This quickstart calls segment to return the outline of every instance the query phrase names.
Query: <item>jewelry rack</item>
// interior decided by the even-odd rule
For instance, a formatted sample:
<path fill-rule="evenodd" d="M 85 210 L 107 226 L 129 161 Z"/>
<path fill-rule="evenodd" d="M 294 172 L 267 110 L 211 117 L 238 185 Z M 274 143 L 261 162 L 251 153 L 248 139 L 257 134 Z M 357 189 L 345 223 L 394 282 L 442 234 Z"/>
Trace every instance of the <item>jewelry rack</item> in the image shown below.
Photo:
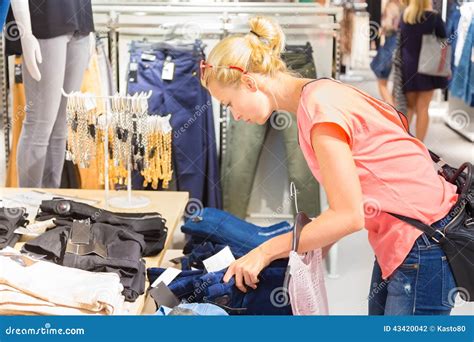
<path fill-rule="evenodd" d="M 106 209 L 109 205 L 118 208 L 140 208 L 148 206 L 150 202 L 149 198 L 145 196 L 132 196 L 132 184 L 131 180 L 132 164 L 131 155 L 128 159 L 127 168 L 127 195 L 110 198 L 109 155 L 109 132 L 114 103 L 121 101 L 129 101 L 134 106 L 138 106 L 140 101 L 144 101 L 145 104 L 151 96 L 152 92 L 133 95 L 124 95 L 116 94 L 112 96 L 99 96 L 77 92 L 67 93 L 62 88 L 62 93 L 69 101 L 73 98 L 80 98 L 86 101 L 89 101 L 89 106 L 97 106 L 97 100 L 103 100 L 105 103 L 105 115 L 100 116 L 106 118 L 102 120 L 98 120 L 98 125 L 103 126 L 104 136 L 104 181 L 105 199 Z"/>

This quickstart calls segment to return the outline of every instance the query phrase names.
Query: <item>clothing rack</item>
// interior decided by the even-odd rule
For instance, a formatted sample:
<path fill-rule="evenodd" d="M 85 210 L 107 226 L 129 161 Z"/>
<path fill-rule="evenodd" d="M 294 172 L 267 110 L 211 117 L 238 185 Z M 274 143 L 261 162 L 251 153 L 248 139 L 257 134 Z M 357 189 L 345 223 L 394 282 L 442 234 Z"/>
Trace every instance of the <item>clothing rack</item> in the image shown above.
<path fill-rule="evenodd" d="M 248 29 L 246 22 L 250 16 L 259 14 L 271 16 L 275 16 L 283 21 L 282 25 L 288 36 L 304 36 L 309 33 L 315 32 L 332 35 L 333 47 L 329 57 L 323 56 L 331 61 L 330 71 L 323 75 L 338 78 L 340 67 L 339 30 L 339 22 L 342 18 L 342 7 L 323 7 L 317 4 L 270 3 L 244 3 L 161 3 L 155 2 L 149 3 L 124 1 L 123 2 L 100 1 L 92 1 L 96 30 L 102 35 L 106 34 L 108 38 L 108 52 L 111 63 L 113 82 L 120 90 L 120 54 L 119 49 L 120 39 L 126 35 L 146 37 L 154 37 L 164 35 L 163 29 L 166 24 L 183 21 L 183 17 L 188 17 L 203 28 L 198 37 L 202 39 L 220 39 L 232 33 L 245 33 Z M 228 113 L 221 109 L 220 128 L 220 156 L 225 152 Z M 8 110 L 4 110 L 4 122 L 5 142 L 9 141 Z M 8 86 L 5 81 L 2 85 L 2 102 L 7 105 L 8 93 Z M 327 16 L 331 19 L 323 23 L 318 23 L 314 20 L 315 16 Z M 9 143 L 5 143 L 5 156 L 8 161 Z M 6 80 L 6 72 L 2 70 L 1 80 Z M 4 50 L 2 45 L 2 58 Z M 295 20 L 296 15 L 299 20 Z"/>
<path fill-rule="evenodd" d="M 8 79 L 8 57 L 7 59 L 4 52 L 5 48 L 5 37 L 2 35 L 0 38 L 0 89 L 2 89 L 1 110 L 3 114 L 4 145 L 4 151 L 5 165 L 7 165 L 8 160 L 10 152 L 10 127 L 8 93 L 8 85 L 7 87 Z"/>
<path fill-rule="evenodd" d="M 96 29 L 107 32 L 109 36 L 109 50 L 115 84 L 120 89 L 120 60 L 119 47 L 120 37 L 126 35 L 144 37 L 166 37 L 166 29 L 170 23 L 178 22 L 183 17 L 188 17 L 202 27 L 198 37 L 203 40 L 210 39 L 222 39 L 230 34 L 239 33 L 245 34 L 248 30 L 247 19 L 251 16 L 259 14 L 277 16 L 280 20 L 284 20 L 285 16 L 290 17 L 289 23 L 282 25 L 287 35 L 292 36 L 304 35 L 304 30 L 313 30 L 333 35 L 333 48 L 330 57 L 333 62 L 330 73 L 325 75 L 338 79 L 340 72 L 341 57 L 340 48 L 339 22 L 342 18 L 342 7 L 322 7 L 315 4 L 272 3 L 272 7 L 267 3 L 207 3 L 203 4 L 183 3 L 152 3 L 126 2 L 110 4 L 106 1 L 93 1 L 93 10 L 95 18 Z M 221 107 L 219 123 L 219 155 L 222 157 L 226 150 L 227 134 L 229 115 L 227 110 Z M 316 23 L 312 20 L 306 22 L 302 19 L 314 18 L 314 15 L 331 16 L 333 22 L 321 23 Z M 293 16 L 300 16 L 302 20 L 296 22 Z"/>

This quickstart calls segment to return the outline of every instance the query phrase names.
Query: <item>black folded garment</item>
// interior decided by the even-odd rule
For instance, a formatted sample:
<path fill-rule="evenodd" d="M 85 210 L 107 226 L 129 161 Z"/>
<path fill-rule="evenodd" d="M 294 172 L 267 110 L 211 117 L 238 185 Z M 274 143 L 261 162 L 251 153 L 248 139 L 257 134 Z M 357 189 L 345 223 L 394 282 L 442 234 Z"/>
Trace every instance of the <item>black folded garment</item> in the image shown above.
<path fill-rule="evenodd" d="M 8 246 L 13 247 L 19 239 L 20 235 L 14 233 L 16 229 L 22 226 L 26 226 L 28 223 L 26 211 L 24 208 L 0 208 L 0 250 Z"/>
<path fill-rule="evenodd" d="M 95 272 L 113 272 L 118 274 L 124 287 L 123 295 L 127 301 L 135 301 L 145 290 L 145 262 L 141 257 L 145 248 L 145 242 L 142 235 L 131 230 L 125 226 L 117 226 L 104 223 L 94 223 L 79 221 L 56 220 L 57 227 L 48 231 L 28 242 L 23 247 L 22 252 L 43 256 L 48 260 L 60 265 Z M 87 239 L 81 243 L 73 243 L 74 235 L 73 230 L 79 231 L 79 237 Z M 83 227 L 77 228 L 78 221 Z M 81 230 L 85 226 L 85 231 Z"/>
<path fill-rule="evenodd" d="M 160 214 L 155 212 L 147 213 L 120 213 L 112 212 L 85 204 L 69 200 L 59 199 L 42 201 L 36 220 L 41 221 L 53 218 L 61 218 L 61 220 L 81 220 L 90 219 L 91 223 L 104 223 L 125 228 L 137 233 L 143 235 L 146 245 L 142 256 L 151 256 L 156 255 L 162 251 L 164 247 L 167 235 L 167 228 L 165 225 L 166 221 Z"/>

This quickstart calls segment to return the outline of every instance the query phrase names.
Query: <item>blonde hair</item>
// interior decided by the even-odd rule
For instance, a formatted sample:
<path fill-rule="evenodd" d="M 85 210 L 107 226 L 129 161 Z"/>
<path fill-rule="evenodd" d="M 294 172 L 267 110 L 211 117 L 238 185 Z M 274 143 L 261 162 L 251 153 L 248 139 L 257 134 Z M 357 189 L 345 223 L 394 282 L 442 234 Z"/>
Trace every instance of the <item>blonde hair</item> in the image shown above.
<path fill-rule="evenodd" d="M 431 0 L 404 0 L 403 2 L 405 6 L 407 6 L 403 14 L 403 21 L 409 24 L 413 24 L 420 23 L 424 12 L 425 11 L 431 8 Z"/>
<path fill-rule="evenodd" d="M 216 80 L 223 85 L 233 85 L 240 81 L 242 72 L 234 69 L 224 68 L 216 68 L 216 66 L 234 66 L 239 67 L 247 72 L 273 76 L 279 72 L 287 72 L 287 68 L 280 55 L 284 48 L 285 44 L 285 36 L 279 24 L 272 19 L 267 17 L 257 16 L 249 20 L 250 31 L 244 35 L 232 35 L 222 40 L 213 48 L 208 57 L 206 63 L 215 67 L 206 67 L 202 79 L 202 85 L 206 88 L 211 80 Z"/>

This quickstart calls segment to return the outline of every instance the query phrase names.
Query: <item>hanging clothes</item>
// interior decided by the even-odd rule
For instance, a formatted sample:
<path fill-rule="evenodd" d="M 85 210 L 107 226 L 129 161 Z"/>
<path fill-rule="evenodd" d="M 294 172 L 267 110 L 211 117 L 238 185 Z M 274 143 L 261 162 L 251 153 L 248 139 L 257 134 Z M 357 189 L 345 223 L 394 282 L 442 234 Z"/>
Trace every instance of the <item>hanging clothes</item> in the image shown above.
<path fill-rule="evenodd" d="M 449 9 L 446 24 L 446 31 L 448 42 L 451 46 L 451 65 L 452 75 L 455 71 L 455 60 L 454 56 L 456 48 L 458 38 L 457 31 L 458 25 L 461 17 L 460 6 L 456 3 L 452 3 Z"/>
<path fill-rule="evenodd" d="M 0 24 L 2 28 L 5 23 L 5 22 L 10 4 L 10 0 L 2 0 L 0 4 Z"/>
<path fill-rule="evenodd" d="M 130 61 L 128 84 L 128 94 L 153 91 L 149 101 L 149 112 L 153 115 L 165 116 L 171 114 L 170 122 L 173 130 L 172 142 L 173 176 L 177 190 L 190 192 L 190 197 L 209 207 L 222 208 L 222 201 L 218 173 L 217 152 L 211 98 L 209 94 L 200 84 L 199 64 L 204 58 L 202 42 L 198 41 L 192 44 L 178 46 L 165 43 L 158 43 L 154 44 L 139 42 L 131 42 Z M 143 176 L 135 171 L 132 182 L 134 189 L 143 189 Z"/>
<path fill-rule="evenodd" d="M 222 158 L 221 173 L 223 192 L 223 204 L 225 210 L 243 219 L 247 216 L 247 212 L 257 168 L 266 137 L 271 127 L 282 132 L 286 149 L 286 157 L 281 158 L 288 167 L 289 180 L 294 182 L 300 191 L 299 195 L 303 204 L 303 210 L 313 217 L 319 216 L 320 210 L 319 184 L 315 181 L 298 146 L 296 117 L 289 113 L 277 113 L 264 125 L 249 124 L 241 121 L 235 121 L 231 115 L 227 134 L 228 140 L 226 150 Z M 308 43 L 303 46 L 287 46 L 282 58 L 290 69 L 300 74 L 304 77 L 315 79 L 317 75 L 312 53 L 312 46 Z"/>
<path fill-rule="evenodd" d="M 21 57 L 17 56 L 14 63 L 14 78 L 13 83 L 11 86 L 12 98 L 11 133 L 11 143 L 6 178 L 6 187 L 18 187 L 17 158 L 17 152 L 18 140 L 20 135 L 25 114 L 25 107 L 26 103 L 22 72 L 22 61 Z"/>
<path fill-rule="evenodd" d="M 453 48 L 452 69 L 453 75 L 450 81 L 449 89 L 452 96 L 460 98 L 470 106 L 474 106 L 474 57 L 473 53 L 474 27 L 474 3 L 466 3 L 461 6 L 453 4 L 448 21 L 448 38 Z"/>
<path fill-rule="evenodd" d="M 462 53 L 459 59 L 459 61 L 452 78 L 450 85 L 450 90 L 452 95 L 460 98 L 470 106 L 474 108 L 474 53 L 473 55 L 474 47 L 474 21 L 472 21 L 467 32 L 463 45 Z M 461 44 L 460 40 L 458 46 Z"/>

